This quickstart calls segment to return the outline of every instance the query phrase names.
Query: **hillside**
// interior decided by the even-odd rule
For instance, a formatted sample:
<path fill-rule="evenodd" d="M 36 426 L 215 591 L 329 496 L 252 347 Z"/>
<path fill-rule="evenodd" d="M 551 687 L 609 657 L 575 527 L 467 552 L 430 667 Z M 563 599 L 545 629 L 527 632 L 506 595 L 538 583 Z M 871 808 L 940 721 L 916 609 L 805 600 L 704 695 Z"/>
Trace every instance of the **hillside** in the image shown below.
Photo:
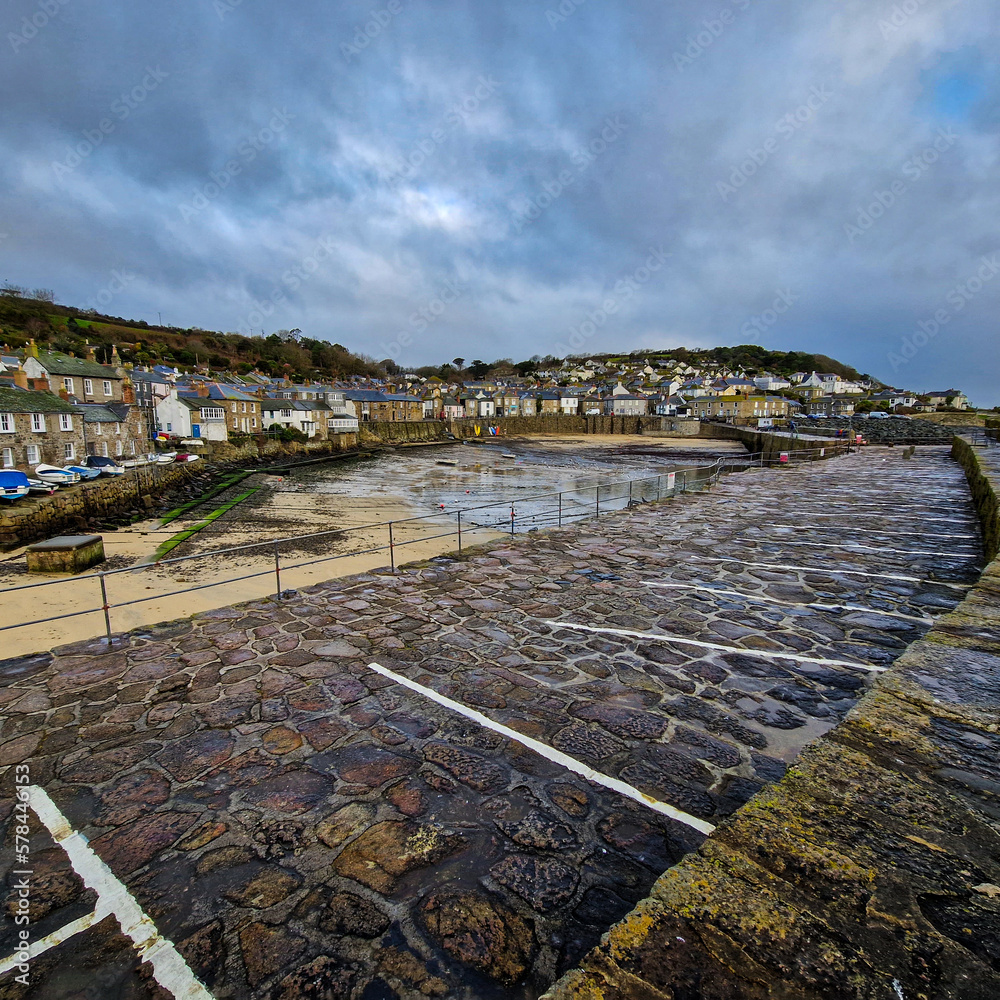
<path fill-rule="evenodd" d="M 29 290 L 8 285 L 0 289 L 0 344 L 21 348 L 32 338 L 43 348 L 84 355 L 88 343 L 95 348 L 99 360 L 108 360 L 114 346 L 123 360 L 145 365 L 162 363 L 190 369 L 200 366 L 243 373 L 253 370 L 290 379 L 372 377 L 401 374 L 404 370 L 390 359 L 379 361 L 353 352 L 342 345 L 304 336 L 300 331 L 280 331 L 265 337 L 154 325 L 55 303 L 52 293 L 43 289 Z M 703 349 L 676 348 L 667 350 L 637 351 L 630 354 L 595 354 L 585 356 L 611 366 L 672 360 L 710 369 L 744 370 L 750 377 L 764 372 L 787 376 L 799 371 L 833 372 L 851 381 L 862 377 L 854 368 L 819 353 L 770 351 L 755 344 Z M 491 363 L 475 360 L 459 367 L 451 363 L 409 369 L 424 377 L 436 375 L 446 380 L 509 375 L 531 376 L 537 371 L 560 367 L 563 359 L 535 357 L 515 364 L 504 358 Z"/>
<path fill-rule="evenodd" d="M 348 378 L 355 375 L 378 376 L 384 372 L 373 360 L 353 353 L 344 346 L 302 336 L 300 331 L 283 331 L 264 337 L 162 326 L 89 312 L 55 303 L 46 291 L 11 290 L 8 285 L 0 295 L 0 342 L 14 348 L 22 347 L 32 338 L 43 348 L 84 355 L 87 342 L 95 348 L 99 361 L 108 359 L 114 346 L 123 360 L 141 364 L 166 364 L 189 368 L 204 364 L 215 370 L 230 370 L 244 373 L 255 369 L 272 376 L 287 376 L 293 380 L 316 377 Z"/>

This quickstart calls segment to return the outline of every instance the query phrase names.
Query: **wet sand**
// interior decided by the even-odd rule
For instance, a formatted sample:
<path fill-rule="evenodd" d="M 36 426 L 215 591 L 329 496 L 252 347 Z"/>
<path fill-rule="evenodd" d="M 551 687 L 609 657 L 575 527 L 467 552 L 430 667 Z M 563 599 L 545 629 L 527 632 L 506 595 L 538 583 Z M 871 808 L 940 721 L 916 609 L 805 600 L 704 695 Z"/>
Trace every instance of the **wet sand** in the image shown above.
<path fill-rule="evenodd" d="M 279 539 L 280 585 L 283 591 L 390 566 L 388 522 L 392 522 L 396 564 L 444 555 L 457 549 L 457 508 L 481 508 L 463 515 L 463 543 L 472 544 L 496 538 L 509 522 L 508 510 L 516 506 L 519 530 L 555 524 L 555 501 L 532 501 L 540 492 L 566 489 L 565 516 L 590 509 L 592 485 L 677 467 L 711 463 L 718 454 L 741 454 L 739 444 L 692 439 L 649 439 L 628 435 L 489 439 L 448 449 L 402 451 L 348 466 L 316 466 L 288 478 L 257 474 L 164 527 L 157 518 L 103 535 L 107 559 L 101 570 L 126 570 L 106 577 L 109 605 L 143 599 L 141 603 L 111 608 L 111 628 L 117 633 L 277 593 L 274 542 Z M 105 633 L 100 584 L 97 570 L 71 577 L 25 573 L 23 548 L 0 557 L 0 592 L 31 583 L 58 581 L 58 585 L 4 593 L 2 598 L 4 623 L 47 618 L 85 610 L 86 614 L 2 633 L 2 658 L 30 653 Z M 227 501 L 250 490 L 258 491 L 179 545 L 160 564 L 150 565 L 160 544 L 200 522 Z M 287 541 L 291 537 L 323 532 L 320 537 Z M 603 502 L 614 507 L 616 500 L 613 488 Z M 252 545 L 257 546 L 238 553 L 218 551 Z M 202 589 L 175 594 L 188 586 Z"/>

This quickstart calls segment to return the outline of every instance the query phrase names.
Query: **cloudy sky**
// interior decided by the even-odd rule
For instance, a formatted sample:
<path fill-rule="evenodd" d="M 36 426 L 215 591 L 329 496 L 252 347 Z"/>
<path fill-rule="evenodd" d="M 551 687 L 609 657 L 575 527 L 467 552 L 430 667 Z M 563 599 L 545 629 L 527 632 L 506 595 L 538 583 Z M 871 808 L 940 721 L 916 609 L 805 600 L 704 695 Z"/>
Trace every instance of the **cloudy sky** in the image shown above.
<path fill-rule="evenodd" d="M 176 0 L 169 4 L 11 0 L 2 6 L 0 171 L 0 279 L 54 289 L 59 301 L 172 325 L 261 332 L 290 327 L 407 365 L 552 353 L 748 343 L 826 353 L 902 387 L 966 389 L 979 404 L 1000 404 L 998 129 L 998 6 L 988 0 L 768 0 L 704 2 L 648 0 L 324 0 Z"/>

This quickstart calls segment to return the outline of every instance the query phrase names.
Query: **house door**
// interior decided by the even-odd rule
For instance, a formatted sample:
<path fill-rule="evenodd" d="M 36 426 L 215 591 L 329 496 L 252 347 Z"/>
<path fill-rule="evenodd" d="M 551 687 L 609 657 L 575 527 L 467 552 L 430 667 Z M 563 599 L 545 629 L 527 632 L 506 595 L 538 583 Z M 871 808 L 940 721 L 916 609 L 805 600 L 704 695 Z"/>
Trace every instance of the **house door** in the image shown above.
<path fill-rule="evenodd" d="M 192 424 L 192 434 L 194 438 L 201 438 L 201 428 L 200 424 Z"/>

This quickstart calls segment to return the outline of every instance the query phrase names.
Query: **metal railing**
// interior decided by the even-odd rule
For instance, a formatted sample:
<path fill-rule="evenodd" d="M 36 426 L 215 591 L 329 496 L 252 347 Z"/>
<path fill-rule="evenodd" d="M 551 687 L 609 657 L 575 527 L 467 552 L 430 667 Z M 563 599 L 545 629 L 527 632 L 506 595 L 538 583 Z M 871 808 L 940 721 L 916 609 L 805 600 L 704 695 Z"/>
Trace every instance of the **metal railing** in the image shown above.
<path fill-rule="evenodd" d="M 0 590 L 0 595 L 49 587 L 81 586 L 85 581 L 95 580 L 100 591 L 100 605 L 28 621 L 0 625 L 0 633 L 103 612 L 107 648 L 114 648 L 111 611 L 271 575 L 275 582 L 275 598 L 282 600 L 282 573 L 348 558 L 388 552 L 390 569 L 396 570 L 398 549 L 455 536 L 460 554 L 470 535 L 481 532 L 516 534 L 561 526 L 710 487 L 727 473 L 802 460 L 816 460 L 852 452 L 851 442 L 832 441 L 824 447 L 789 449 L 788 453 L 763 452 L 717 458 L 711 465 L 687 467 L 640 478 L 596 483 L 405 518 L 262 541 L 57 580 L 49 580 Z M 134 574 L 158 568 L 260 551 L 273 552 L 273 565 L 243 574 L 114 603 L 109 601 L 107 579 L 127 573 Z M 387 531 L 386 543 L 292 562 L 281 562 L 281 549 L 324 540 L 341 540 L 350 533 L 377 530 Z M 435 519 L 444 519 L 447 530 L 427 536 L 421 529 L 414 538 L 404 538 L 407 528 L 422 528 Z"/>

